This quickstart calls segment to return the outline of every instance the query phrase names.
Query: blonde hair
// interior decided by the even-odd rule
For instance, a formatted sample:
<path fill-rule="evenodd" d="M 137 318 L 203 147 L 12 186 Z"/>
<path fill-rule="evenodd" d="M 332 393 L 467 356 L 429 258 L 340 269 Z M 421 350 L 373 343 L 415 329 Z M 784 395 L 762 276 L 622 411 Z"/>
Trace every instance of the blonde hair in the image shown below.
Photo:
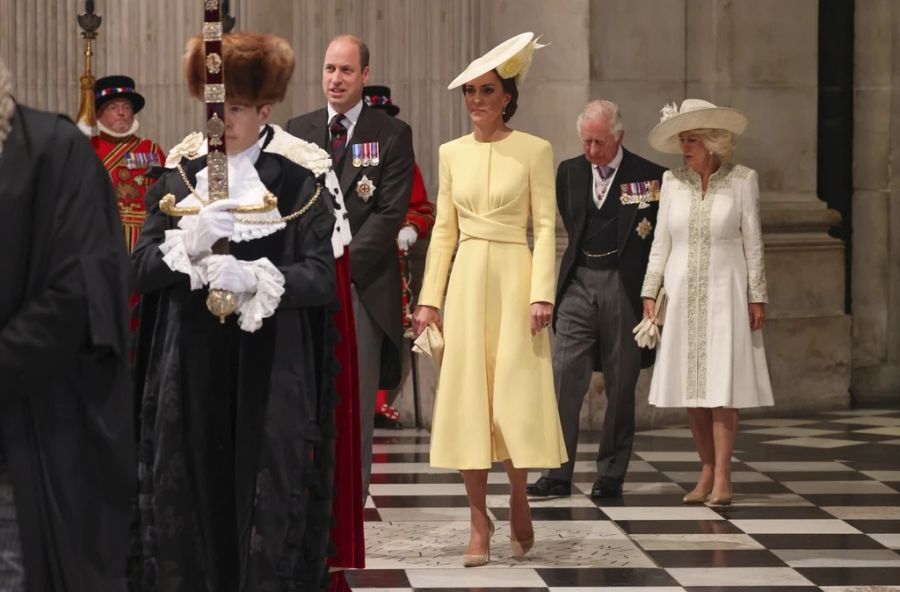
<path fill-rule="evenodd" d="M 734 134 L 727 130 L 715 128 L 702 128 L 693 130 L 700 138 L 706 150 L 716 157 L 722 162 L 731 162 L 734 156 L 735 149 Z"/>

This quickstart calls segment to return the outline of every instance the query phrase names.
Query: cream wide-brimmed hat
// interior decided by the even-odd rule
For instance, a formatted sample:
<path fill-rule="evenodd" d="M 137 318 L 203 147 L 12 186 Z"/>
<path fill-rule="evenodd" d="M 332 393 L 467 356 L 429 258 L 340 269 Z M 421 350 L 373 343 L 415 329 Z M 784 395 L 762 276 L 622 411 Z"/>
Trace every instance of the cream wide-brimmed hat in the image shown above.
<path fill-rule="evenodd" d="M 665 105 L 660 111 L 661 115 L 660 121 L 649 133 L 648 141 L 653 148 L 661 152 L 671 154 L 682 154 L 678 135 L 683 132 L 696 129 L 721 129 L 731 132 L 736 135 L 743 133 L 749 123 L 746 116 L 738 110 L 727 107 L 719 107 L 707 101 L 699 99 L 684 99 L 679 110 L 674 103 Z"/>
<path fill-rule="evenodd" d="M 535 38 L 534 32 L 525 32 L 503 42 L 472 62 L 448 85 L 448 89 L 454 89 L 496 68 L 501 78 L 507 79 L 514 78 L 518 87 L 523 83 L 531 64 L 534 51 L 547 45 L 538 43 L 540 37 Z"/>

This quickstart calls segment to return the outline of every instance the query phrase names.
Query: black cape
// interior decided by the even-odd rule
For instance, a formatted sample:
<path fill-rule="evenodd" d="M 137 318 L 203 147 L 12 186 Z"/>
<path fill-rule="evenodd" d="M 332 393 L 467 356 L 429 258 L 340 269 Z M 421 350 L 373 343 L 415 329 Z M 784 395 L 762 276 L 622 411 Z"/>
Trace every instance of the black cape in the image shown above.
<path fill-rule="evenodd" d="M 135 488 L 134 440 L 127 356 L 127 260 L 115 198 L 107 174 L 84 135 L 65 117 L 17 107 L 0 161 L 0 321 L 0 430 L 13 486 L 29 592 L 99 592 L 124 590 L 130 501 Z"/>
<path fill-rule="evenodd" d="M 239 259 L 252 260 L 267 256 L 285 276 L 285 292 L 275 313 L 254 334 L 239 330 L 234 315 L 223 325 L 205 309 L 206 289 L 190 291 L 188 275 L 169 269 L 158 247 L 178 221 L 159 212 L 159 197 L 171 192 L 179 200 L 189 192 L 178 172 L 169 170 L 146 195 L 148 217 L 132 257 L 137 289 L 144 295 L 138 351 L 142 403 L 139 451 L 141 559 L 133 564 L 132 580 L 136 590 L 168 592 L 274 592 L 322 589 L 329 582 L 325 563 L 331 520 L 336 362 L 333 352 L 337 333 L 330 318 L 337 305 L 335 269 L 330 239 L 335 219 L 322 196 L 304 215 L 273 235 L 231 245 L 231 253 Z M 290 214 L 309 202 L 318 182 L 309 171 L 280 156 L 263 152 L 255 164 L 261 180 L 278 199 L 281 215 Z M 205 158 L 181 161 L 192 186 L 197 172 L 206 166 Z"/>

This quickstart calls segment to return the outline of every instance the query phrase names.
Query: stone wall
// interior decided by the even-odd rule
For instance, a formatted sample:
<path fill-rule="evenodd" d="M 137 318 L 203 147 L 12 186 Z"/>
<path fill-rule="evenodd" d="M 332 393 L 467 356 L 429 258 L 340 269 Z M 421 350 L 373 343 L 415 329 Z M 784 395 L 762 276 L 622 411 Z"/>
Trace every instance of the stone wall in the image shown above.
<path fill-rule="evenodd" d="M 897 400 L 900 389 L 900 204 L 897 193 L 900 183 L 900 170 L 892 165 L 900 159 L 900 17 L 900 7 L 892 0 L 867 0 L 856 2 L 855 27 L 854 165 L 852 281 L 853 343 L 853 369 L 852 390 L 856 401 L 865 403 L 888 399 Z"/>

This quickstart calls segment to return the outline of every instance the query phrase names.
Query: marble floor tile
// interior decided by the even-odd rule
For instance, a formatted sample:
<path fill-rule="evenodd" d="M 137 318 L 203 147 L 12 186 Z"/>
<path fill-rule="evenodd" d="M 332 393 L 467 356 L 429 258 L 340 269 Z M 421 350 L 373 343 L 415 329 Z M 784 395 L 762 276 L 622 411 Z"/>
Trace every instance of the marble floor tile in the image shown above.
<path fill-rule="evenodd" d="M 872 470 L 870 471 L 860 471 L 865 475 L 872 479 L 883 482 L 900 482 L 900 470 Z"/>
<path fill-rule="evenodd" d="M 438 483 L 426 484 L 370 484 L 369 489 L 370 496 L 405 496 L 416 495 L 421 496 L 444 495 L 466 495 L 465 485 L 462 483 Z"/>
<path fill-rule="evenodd" d="M 669 428 L 657 429 L 637 432 L 636 435 L 641 436 L 662 437 L 685 438 L 692 439 L 692 434 L 690 428 L 679 428 L 673 427 Z"/>
<path fill-rule="evenodd" d="M 706 507 L 603 507 L 604 512 L 614 521 L 625 520 L 658 520 L 662 521 L 683 520 L 713 520 L 722 519 L 721 515 Z"/>
<path fill-rule="evenodd" d="M 880 442 L 881 444 L 900 445 L 900 439 L 897 439 L 893 440 L 888 440 Z"/>
<path fill-rule="evenodd" d="M 728 521 L 720 519 L 718 520 L 619 520 L 614 523 L 624 532 L 631 536 L 652 534 L 669 535 L 691 534 L 706 535 L 724 535 L 743 534 L 741 530 Z"/>
<path fill-rule="evenodd" d="M 484 567 L 476 569 L 454 568 L 432 569 L 407 569 L 406 573 L 413 588 L 417 589 L 430 588 L 455 588 L 459 589 L 480 588 L 536 588 L 541 589 L 546 587 L 544 582 L 534 569 L 491 567 L 493 562 Z M 461 558 L 457 558 L 457 563 L 461 564 Z"/>
<path fill-rule="evenodd" d="M 742 418 L 739 423 L 743 426 L 755 426 L 778 427 L 787 427 L 804 425 L 813 423 L 817 420 L 806 419 L 786 418 L 758 418 L 744 419 Z"/>
<path fill-rule="evenodd" d="M 840 585 L 867 586 L 867 592 L 871 592 L 878 588 L 868 588 L 886 585 L 897 585 L 900 580 L 900 568 L 878 568 L 832 567 L 819 567 L 817 568 L 794 568 L 802 575 L 819 586 L 836 586 Z"/>
<path fill-rule="evenodd" d="M 547 585 L 552 589 L 561 587 L 568 588 L 577 587 L 581 590 L 594 589 L 609 589 L 618 590 L 622 588 L 643 587 L 677 587 L 677 583 L 665 570 L 656 568 L 612 568 L 590 569 L 566 569 L 546 568 L 536 570 Z"/>
<path fill-rule="evenodd" d="M 867 408 L 863 409 L 851 409 L 845 410 L 824 412 L 823 415 L 833 416 L 862 417 L 888 415 L 896 414 L 898 413 L 896 409 L 878 409 Z"/>
<path fill-rule="evenodd" d="M 862 532 L 869 534 L 885 534 L 900 533 L 900 519 L 870 519 L 866 520 L 848 520 L 847 522 Z"/>
<path fill-rule="evenodd" d="M 732 507 L 790 507 L 795 513 L 798 508 L 814 506 L 813 504 L 799 495 L 790 493 L 745 493 L 740 490 L 740 487 L 736 486 L 733 496 Z"/>
<path fill-rule="evenodd" d="M 686 550 L 681 549 L 677 550 L 670 550 L 648 551 L 648 555 L 660 566 L 667 569 L 684 568 L 742 568 L 785 567 L 785 562 L 769 551 L 764 549 L 692 549 Z"/>
<path fill-rule="evenodd" d="M 630 536 L 646 551 L 669 550 L 734 550 L 765 549 L 763 545 L 747 534 L 641 534 Z"/>
<path fill-rule="evenodd" d="M 792 438 L 797 437 L 813 437 L 841 433 L 837 430 L 813 429 L 798 427 L 770 427 L 767 428 L 744 430 L 744 433 L 750 434 L 788 437 Z"/>
<path fill-rule="evenodd" d="M 821 586 L 820 589 L 823 592 L 900 592 L 900 585 L 886 585 L 882 586 Z"/>
<path fill-rule="evenodd" d="M 442 508 L 382 508 L 377 511 L 383 522 L 428 522 L 437 521 L 444 522 L 448 521 L 459 522 L 468 521 L 470 518 L 470 511 L 468 507 Z M 491 515 L 491 509 L 487 510 Z"/>
<path fill-rule="evenodd" d="M 684 588 L 675 586 L 588 586 L 584 587 L 550 587 L 548 592 L 685 592 Z"/>
<path fill-rule="evenodd" d="M 804 550 L 819 549 L 827 549 L 831 550 L 842 549 L 881 549 L 883 546 L 869 535 L 861 534 L 755 534 L 751 537 L 770 550 L 779 549 L 800 549 Z"/>
<path fill-rule="evenodd" d="M 899 425 L 872 428 L 859 430 L 855 430 L 854 433 L 865 434 L 872 434 L 886 436 L 900 436 L 900 423 Z"/>
<path fill-rule="evenodd" d="M 676 483 L 668 482 L 630 482 L 626 481 L 623 485 L 623 491 L 625 495 L 634 494 L 679 494 L 684 495 L 685 489 Z M 593 485 L 593 482 L 582 482 L 580 483 L 573 483 L 573 486 L 585 495 L 589 495 Z"/>
<path fill-rule="evenodd" d="M 767 482 L 772 480 L 771 478 L 759 472 L 753 471 L 732 471 L 732 483 Z M 676 483 L 685 483 L 696 484 L 700 476 L 700 471 L 664 471 L 663 474 Z"/>
<path fill-rule="evenodd" d="M 834 517 L 814 505 L 798 506 L 788 506 L 746 505 L 734 503 L 730 506 L 714 507 L 715 511 L 727 519 L 732 520 L 829 520 Z"/>
<path fill-rule="evenodd" d="M 854 469 L 840 462 L 828 461 L 749 461 L 745 463 L 755 470 L 767 473 L 773 473 L 816 472 L 836 472 L 840 471 L 853 472 Z"/>
<path fill-rule="evenodd" d="M 656 462 L 691 462 L 700 463 L 699 454 L 694 450 L 691 451 L 640 451 L 636 454 L 644 460 L 651 463 Z"/>
<path fill-rule="evenodd" d="M 793 549 L 777 550 L 771 551 L 790 566 L 795 568 L 804 567 L 870 567 L 874 568 L 891 567 L 900 567 L 900 555 L 888 549 L 817 549 L 813 550 Z"/>
<path fill-rule="evenodd" d="M 900 533 L 891 533 L 887 534 L 871 534 L 870 537 L 889 549 L 900 550 Z"/>
<path fill-rule="evenodd" d="M 793 446 L 807 448 L 828 449 L 862 445 L 864 442 L 833 438 L 799 437 L 767 441 L 763 443 L 771 445 Z"/>
<path fill-rule="evenodd" d="M 773 519 L 743 520 L 737 519 L 730 522 L 746 533 L 751 534 L 761 533 L 772 534 L 778 533 L 791 534 L 812 534 L 816 533 L 829 534 L 842 534 L 859 533 L 857 529 L 841 520 L 833 519 L 809 520 L 779 520 Z"/>
<path fill-rule="evenodd" d="M 537 566 L 574 568 L 579 567 L 652 567 L 653 563 L 639 548 L 611 523 L 602 521 L 572 521 L 548 522 L 534 521 L 536 545 L 525 559 L 513 558 L 509 545 L 509 527 L 507 523 L 497 522 L 491 553 L 490 567 L 533 567 Z M 408 569 L 418 567 L 436 568 L 441 567 L 453 568 L 459 566 L 469 535 L 469 524 L 467 520 L 456 522 L 387 522 L 367 524 L 365 534 L 367 545 L 367 566 L 383 569 Z"/>
<path fill-rule="evenodd" d="M 804 586 L 812 584 L 809 580 L 793 569 L 788 567 L 747 567 L 743 568 L 672 568 L 666 570 L 684 587 L 706 586 L 788 586 Z"/>
<path fill-rule="evenodd" d="M 558 508 L 573 507 L 592 508 L 597 506 L 589 498 L 574 491 L 571 496 L 565 497 L 552 497 L 548 498 L 536 497 L 529 498 L 529 502 L 532 508 L 549 508 L 554 507 Z M 509 506 L 509 495 L 488 495 L 487 497 L 487 506 L 505 508 Z"/>
<path fill-rule="evenodd" d="M 799 494 L 879 494 L 883 493 L 888 494 L 896 493 L 898 492 L 883 483 L 876 481 L 783 481 L 782 483 L 789 489 Z"/>
<path fill-rule="evenodd" d="M 411 586 L 404 570 L 383 570 L 370 568 L 362 570 L 349 570 L 344 573 L 348 584 L 354 588 L 367 589 L 409 589 Z"/>
<path fill-rule="evenodd" d="M 823 506 L 822 509 L 837 518 L 844 520 L 900 520 L 900 506 L 887 507 L 871 506 Z"/>
<path fill-rule="evenodd" d="M 364 509 L 375 509 L 376 507 L 373 499 L 371 495 L 366 497 L 366 499 L 364 503 Z"/>
<path fill-rule="evenodd" d="M 859 425 L 876 427 L 881 426 L 887 427 L 892 426 L 900 426 L 900 417 L 881 417 L 871 416 L 865 417 L 860 416 L 856 417 L 847 417 L 828 420 L 831 422 L 847 424 L 855 426 Z"/>

